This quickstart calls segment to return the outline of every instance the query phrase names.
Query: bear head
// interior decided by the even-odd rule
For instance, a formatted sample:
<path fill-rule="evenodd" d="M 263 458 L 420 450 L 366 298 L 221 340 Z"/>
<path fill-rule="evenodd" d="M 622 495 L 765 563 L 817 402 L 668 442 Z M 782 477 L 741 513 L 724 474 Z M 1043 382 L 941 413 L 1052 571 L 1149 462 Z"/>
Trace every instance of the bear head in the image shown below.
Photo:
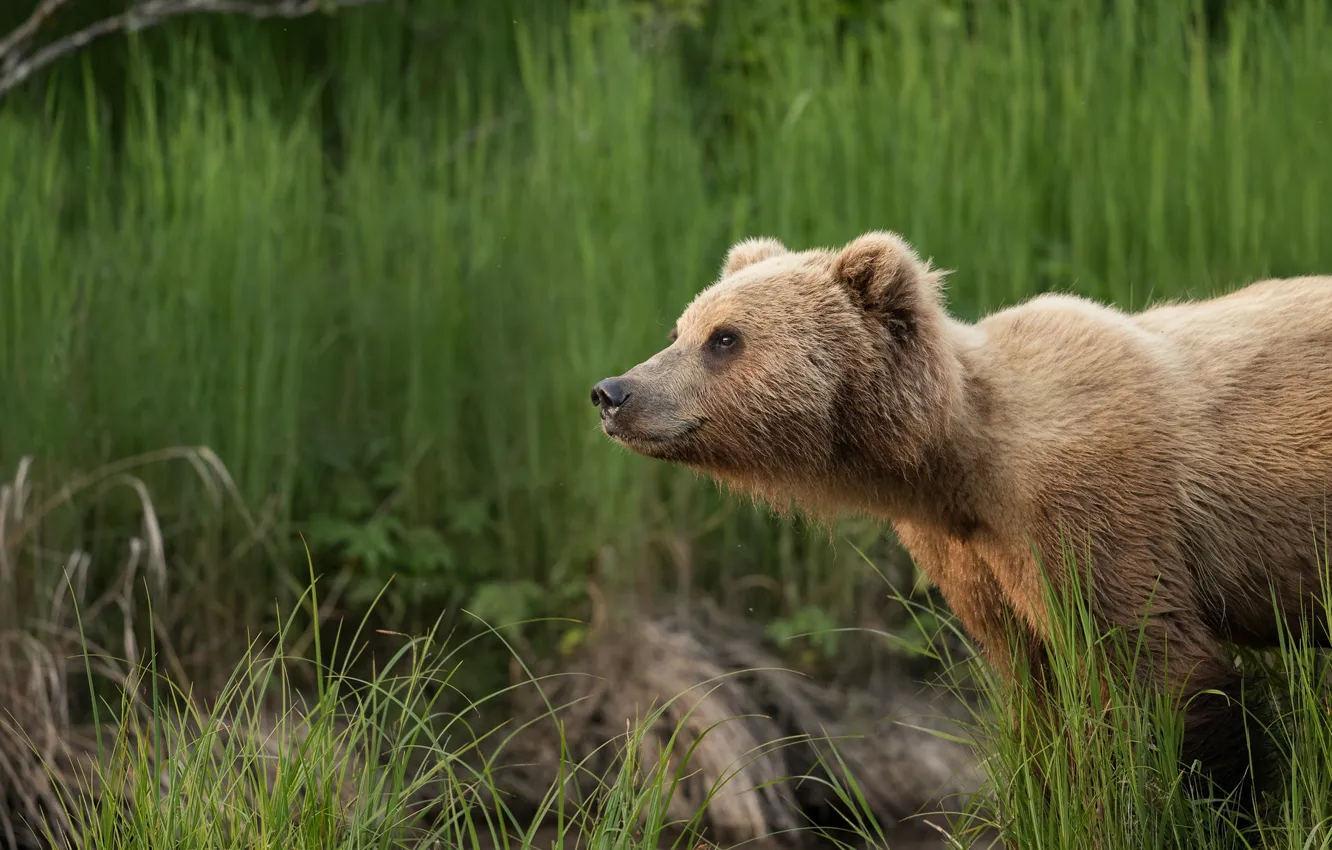
<path fill-rule="evenodd" d="M 948 352 L 940 288 L 944 272 L 932 270 L 896 233 L 870 231 L 838 250 L 790 251 L 774 238 L 748 238 L 729 249 L 718 280 L 689 303 L 670 335 L 670 345 L 622 375 L 598 382 L 591 394 L 606 435 L 634 452 L 691 467 L 782 507 L 791 500 L 817 510 L 829 501 L 865 503 L 865 488 L 882 489 L 920 465 L 945 428 L 957 382 L 955 364 Z"/>

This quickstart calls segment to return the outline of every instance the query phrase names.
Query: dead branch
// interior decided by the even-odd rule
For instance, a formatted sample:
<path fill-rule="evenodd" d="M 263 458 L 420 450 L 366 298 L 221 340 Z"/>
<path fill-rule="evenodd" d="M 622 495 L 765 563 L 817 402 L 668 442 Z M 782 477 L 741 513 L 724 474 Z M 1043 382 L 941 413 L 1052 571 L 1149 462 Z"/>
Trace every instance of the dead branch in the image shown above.
<path fill-rule="evenodd" d="M 0 99 L 26 81 L 37 72 L 106 36 L 136 32 L 156 26 L 169 19 L 192 14 L 228 14 L 260 19 L 274 18 L 295 19 L 321 11 L 372 4 L 383 0 L 140 0 L 124 12 L 105 18 L 34 50 L 38 33 L 53 22 L 61 10 L 75 4 L 78 0 L 41 0 L 32 14 L 12 32 L 0 39 Z"/>

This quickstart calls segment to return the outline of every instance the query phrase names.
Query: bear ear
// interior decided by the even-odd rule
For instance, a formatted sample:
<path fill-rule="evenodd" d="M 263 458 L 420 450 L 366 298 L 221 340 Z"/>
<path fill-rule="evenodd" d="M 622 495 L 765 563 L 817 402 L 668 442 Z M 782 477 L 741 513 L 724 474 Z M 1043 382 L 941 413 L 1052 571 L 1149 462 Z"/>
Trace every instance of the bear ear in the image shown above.
<path fill-rule="evenodd" d="M 913 325 L 918 312 L 935 296 L 942 273 L 930 269 L 918 256 L 908 243 L 895 233 L 874 230 L 848 243 L 832 262 L 833 275 L 849 292 L 854 302 L 865 310 L 877 313 L 894 324 Z"/>
<path fill-rule="evenodd" d="M 729 276 L 748 266 L 776 256 L 788 253 L 788 249 L 778 240 L 766 237 L 753 237 L 735 244 L 728 252 L 723 265 L 723 276 Z"/>

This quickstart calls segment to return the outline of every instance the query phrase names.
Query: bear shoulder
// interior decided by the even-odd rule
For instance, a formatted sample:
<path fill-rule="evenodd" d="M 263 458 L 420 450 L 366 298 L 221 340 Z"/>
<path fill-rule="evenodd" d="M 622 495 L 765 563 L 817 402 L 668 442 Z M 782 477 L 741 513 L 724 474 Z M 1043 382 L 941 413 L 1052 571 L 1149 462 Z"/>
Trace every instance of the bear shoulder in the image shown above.
<path fill-rule="evenodd" d="M 1129 313 L 1078 295 L 1063 293 L 1044 293 L 1024 303 L 994 312 L 976 324 L 982 345 L 973 345 L 968 359 L 981 370 L 1007 378 L 1010 382 L 1025 383 L 1044 403 L 1070 404 L 1088 401 L 1079 390 L 1131 390 L 1149 382 L 1159 385 L 1181 366 L 1168 340 L 1153 330 L 1139 325 Z"/>

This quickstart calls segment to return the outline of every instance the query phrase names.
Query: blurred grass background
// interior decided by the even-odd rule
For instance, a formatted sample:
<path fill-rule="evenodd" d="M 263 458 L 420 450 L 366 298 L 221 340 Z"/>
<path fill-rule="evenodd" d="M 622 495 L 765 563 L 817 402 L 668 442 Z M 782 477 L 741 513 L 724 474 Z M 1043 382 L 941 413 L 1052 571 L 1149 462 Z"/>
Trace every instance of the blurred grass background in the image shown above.
<path fill-rule="evenodd" d="M 838 0 L 444 3 L 376 6 L 277 26 L 230 19 L 187 20 L 93 49 L 32 82 L 0 108 L 0 464 L 9 475 L 24 455 L 49 485 L 137 453 L 181 445 L 207 445 L 227 464 L 259 531 L 218 510 L 186 465 L 145 472 L 166 537 L 176 642 L 201 648 L 251 627 L 305 585 L 303 544 L 356 613 L 393 577 L 383 608 L 391 628 L 410 628 L 465 608 L 494 622 L 581 612 L 592 588 L 631 590 L 646 598 L 698 587 L 789 632 L 866 622 L 888 603 L 855 547 L 910 580 L 888 534 L 854 522 L 834 534 L 769 517 L 690 474 L 618 450 L 600 435 L 587 388 L 655 351 L 687 300 L 713 280 L 727 245 L 743 236 L 773 234 L 794 247 L 839 244 L 870 228 L 894 228 L 949 270 L 951 307 L 965 318 L 1055 288 L 1136 307 L 1161 297 L 1210 294 L 1259 277 L 1332 271 L 1332 19 L 1324 2 Z M 137 528 L 137 501 L 109 499 L 42 524 L 53 550 L 118 553 Z M 12 593 L 52 599 L 59 568 L 13 580 Z"/>

